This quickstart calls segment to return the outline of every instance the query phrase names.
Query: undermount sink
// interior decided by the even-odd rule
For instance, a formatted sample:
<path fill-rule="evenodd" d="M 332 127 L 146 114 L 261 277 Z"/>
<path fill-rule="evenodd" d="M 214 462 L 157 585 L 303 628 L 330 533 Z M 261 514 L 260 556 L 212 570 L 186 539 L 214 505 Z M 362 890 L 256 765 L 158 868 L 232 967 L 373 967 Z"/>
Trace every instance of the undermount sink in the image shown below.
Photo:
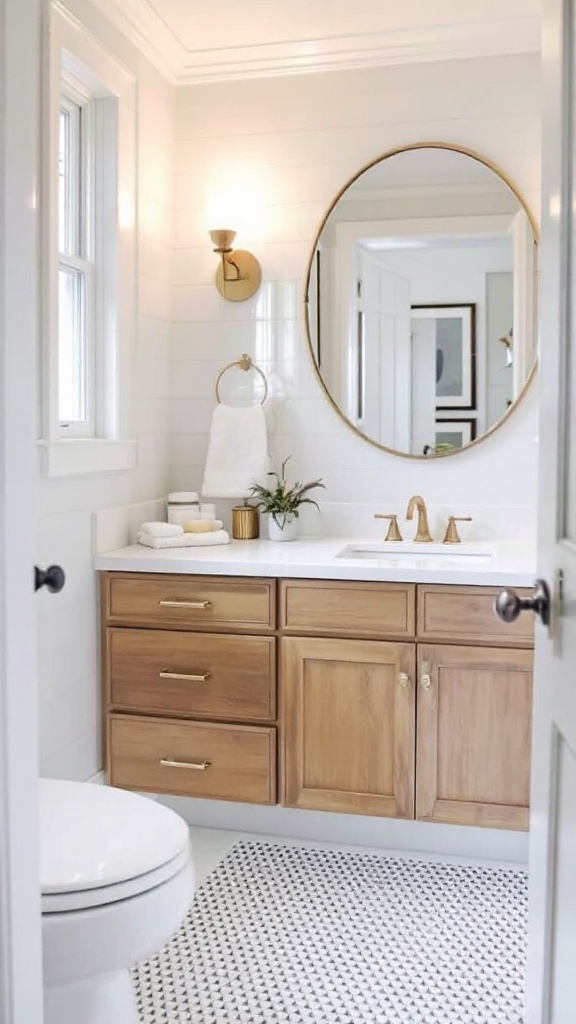
<path fill-rule="evenodd" d="M 494 551 L 487 546 L 470 544 L 448 545 L 435 543 L 373 542 L 351 542 L 335 555 L 336 558 L 370 560 L 375 562 L 392 564 L 402 562 L 421 566 L 428 565 L 488 564 L 494 560 Z"/>

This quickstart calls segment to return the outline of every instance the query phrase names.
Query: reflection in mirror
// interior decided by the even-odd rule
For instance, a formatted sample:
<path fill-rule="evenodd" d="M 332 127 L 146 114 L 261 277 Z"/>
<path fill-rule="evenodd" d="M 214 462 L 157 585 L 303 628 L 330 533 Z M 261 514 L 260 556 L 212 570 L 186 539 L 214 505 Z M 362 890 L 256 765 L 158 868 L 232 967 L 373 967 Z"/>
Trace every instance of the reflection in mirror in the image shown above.
<path fill-rule="evenodd" d="M 512 186 L 475 154 L 436 144 L 409 148 L 384 157 L 359 174 L 339 195 L 325 218 L 311 256 L 307 286 L 307 321 L 313 357 L 322 383 L 344 417 L 370 441 L 401 454 L 425 456 L 452 454 L 486 434 L 509 412 L 525 386 L 536 358 L 535 313 L 537 245 L 532 218 Z"/>

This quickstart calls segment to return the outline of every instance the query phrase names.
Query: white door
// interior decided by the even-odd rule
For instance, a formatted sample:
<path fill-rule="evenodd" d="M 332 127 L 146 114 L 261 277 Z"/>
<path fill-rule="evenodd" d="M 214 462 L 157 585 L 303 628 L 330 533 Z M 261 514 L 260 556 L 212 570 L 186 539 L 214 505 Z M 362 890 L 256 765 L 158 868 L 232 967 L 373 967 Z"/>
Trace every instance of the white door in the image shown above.
<path fill-rule="evenodd" d="M 433 319 L 413 316 L 411 324 L 412 378 L 411 444 L 407 450 L 414 454 L 423 455 L 428 447 L 434 449 L 436 442 L 436 367 L 436 325 Z"/>
<path fill-rule="evenodd" d="M 530 916 L 527 1024 L 573 1024 L 576 1019 L 576 245 L 574 97 L 576 0 L 545 0 L 544 61 L 543 213 L 540 339 L 541 363 L 541 404 L 539 510 L 539 573 L 554 590 L 552 630 L 537 627 L 530 864 Z M 560 591 L 559 574 L 563 575 L 563 600 Z"/>
<path fill-rule="evenodd" d="M 0 507 L 0 1021 L 4 1024 L 42 1024 L 41 947 L 37 825 L 37 787 L 38 761 L 33 562 L 36 529 L 35 512 L 35 415 L 37 402 L 35 372 L 38 305 L 37 234 L 37 176 L 39 136 L 40 0 L 0 0 Z"/>
<path fill-rule="evenodd" d="M 358 246 L 356 271 L 357 291 L 356 301 L 357 347 L 357 359 L 352 375 L 352 420 L 370 437 L 389 447 L 409 451 L 411 403 L 410 382 L 410 286 L 408 279 L 390 270 L 372 253 Z"/>

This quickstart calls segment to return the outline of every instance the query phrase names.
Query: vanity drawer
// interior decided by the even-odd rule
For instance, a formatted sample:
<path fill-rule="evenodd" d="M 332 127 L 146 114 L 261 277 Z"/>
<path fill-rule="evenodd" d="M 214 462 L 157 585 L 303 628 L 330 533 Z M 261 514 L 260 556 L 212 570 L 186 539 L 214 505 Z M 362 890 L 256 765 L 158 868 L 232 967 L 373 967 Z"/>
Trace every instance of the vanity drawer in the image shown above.
<path fill-rule="evenodd" d="M 274 720 L 276 712 L 275 689 L 276 662 L 275 638 L 233 635 L 122 628 L 108 628 L 106 635 L 106 653 L 109 702 L 114 706 L 142 712 L 183 714 L 210 718 Z"/>
<path fill-rule="evenodd" d="M 350 637 L 393 638 L 413 638 L 415 629 L 415 586 L 408 584 L 392 584 L 321 581 L 283 580 L 280 586 L 280 627 L 286 631 L 303 635 L 341 635 Z"/>
<path fill-rule="evenodd" d="M 534 615 L 521 615 L 513 623 L 505 623 L 497 617 L 494 608 L 494 599 L 501 591 L 502 587 L 487 587 L 436 585 L 422 585 L 418 586 L 417 631 L 418 640 L 441 641 L 452 643 L 467 643 L 521 647 L 532 647 L 534 642 Z M 532 590 L 525 588 L 514 588 L 519 595 L 527 597 L 532 595 Z"/>
<path fill-rule="evenodd" d="M 172 629 L 215 630 L 264 631 L 273 629 L 275 624 L 275 581 L 268 579 L 245 579 L 225 577 L 153 574 L 104 573 L 103 586 L 104 616 L 107 622 L 115 624 L 149 625 Z"/>
<path fill-rule="evenodd" d="M 276 803 L 276 732 L 275 728 L 239 726 L 111 715 L 109 721 L 109 778 L 112 785 L 151 792 L 264 804 Z"/>

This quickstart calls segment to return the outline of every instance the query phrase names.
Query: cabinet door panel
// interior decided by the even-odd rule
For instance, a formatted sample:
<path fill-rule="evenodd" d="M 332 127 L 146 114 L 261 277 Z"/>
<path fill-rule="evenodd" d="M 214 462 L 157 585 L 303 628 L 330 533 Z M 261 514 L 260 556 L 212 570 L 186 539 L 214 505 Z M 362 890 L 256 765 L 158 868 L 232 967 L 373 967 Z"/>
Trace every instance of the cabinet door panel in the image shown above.
<path fill-rule="evenodd" d="M 414 757 L 415 737 L 414 714 L 414 645 L 367 641 L 299 638 L 284 638 L 282 642 L 285 806 L 409 818 L 414 814 Z"/>
<path fill-rule="evenodd" d="M 426 820 L 519 829 L 528 828 L 532 692 L 532 655 L 530 651 L 432 645 L 418 645 L 418 656 L 416 818 Z"/>

